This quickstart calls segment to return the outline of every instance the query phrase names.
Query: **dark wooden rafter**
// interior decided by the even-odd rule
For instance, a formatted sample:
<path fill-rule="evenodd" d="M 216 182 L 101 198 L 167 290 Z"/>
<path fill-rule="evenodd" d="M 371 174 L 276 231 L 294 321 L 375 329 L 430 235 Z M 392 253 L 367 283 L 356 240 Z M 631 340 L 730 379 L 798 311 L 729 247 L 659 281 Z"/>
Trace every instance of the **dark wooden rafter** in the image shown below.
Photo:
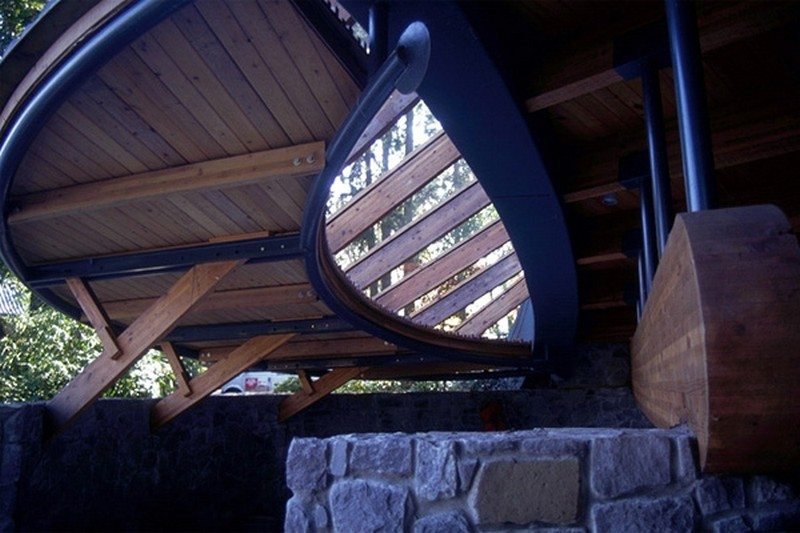
<path fill-rule="evenodd" d="M 351 368 L 343 368 L 332 370 L 311 383 L 311 392 L 303 390 L 297 392 L 283 400 L 280 405 L 278 419 L 282 422 L 310 406 L 337 389 L 349 381 L 358 377 L 367 369 L 364 367 L 353 367 Z"/>
<path fill-rule="evenodd" d="M 126 203 L 160 197 L 166 195 L 213 188 L 217 189 L 260 182 L 273 178 L 306 176 L 319 172 L 324 166 L 325 155 L 323 143 L 310 143 L 301 145 L 236 156 L 105 180 L 20 196 L 12 198 L 15 209 L 9 216 L 9 223 L 13 225 L 29 221 L 42 220 L 87 211 L 119 206 Z"/>
<path fill-rule="evenodd" d="M 48 403 L 48 409 L 55 426 L 59 430 L 65 426 L 102 394 L 109 387 L 149 349 L 168 333 L 183 316 L 207 294 L 211 292 L 224 278 L 240 265 L 241 261 L 226 261 L 195 266 L 186 273 L 170 288 L 168 292 L 154 303 L 124 331 L 117 338 L 117 344 L 122 353 L 113 360 L 106 349 Z"/>
<path fill-rule="evenodd" d="M 544 82 L 538 87 L 537 94 L 526 101 L 526 107 L 529 112 L 536 112 L 610 86 L 623 80 L 623 76 L 616 71 L 614 59 L 614 43 L 607 41 L 595 46 L 584 48 L 577 53 L 572 49 L 566 49 L 552 57 L 543 67 L 540 76 Z M 791 5 L 786 4 L 776 10 L 773 5 L 765 4 L 754 18 L 750 12 L 747 17 L 741 16 L 744 11 L 751 12 L 753 6 L 746 2 L 724 3 L 714 11 L 699 19 L 700 43 L 702 52 L 707 53 L 741 40 L 761 34 L 783 25 L 796 16 L 789 17 L 785 15 L 793 13 Z"/>
<path fill-rule="evenodd" d="M 794 117 L 800 109 L 795 102 L 789 102 L 789 111 L 786 105 L 751 106 L 743 113 L 741 104 L 713 113 L 711 117 L 712 142 L 714 146 L 715 169 L 723 169 L 781 155 L 800 150 L 800 125 Z M 572 191 L 564 194 L 565 203 L 580 202 L 625 190 L 619 180 L 619 161 L 624 155 L 645 149 L 645 140 L 639 131 L 613 138 L 613 142 L 605 142 L 591 148 L 578 158 Z M 676 120 L 670 120 L 666 126 L 667 153 L 670 154 L 669 161 L 670 174 L 674 183 L 679 184 L 683 173 L 681 162 Z M 776 143 L 775 138 L 780 138 L 782 142 Z"/>
<path fill-rule="evenodd" d="M 162 399 L 153 406 L 151 413 L 151 427 L 159 427 L 165 424 L 219 388 L 226 382 L 261 360 L 267 357 L 292 338 L 293 334 L 262 336 L 252 338 L 231 352 L 224 360 L 220 361 L 189 382 L 190 394 L 186 395 L 179 390 Z"/>
<path fill-rule="evenodd" d="M 192 313 L 249 308 L 262 308 L 318 302 L 318 298 L 308 283 L 297 284 L 268 287 L 237 289 L 216 292 L 210 295 L 193 308 Z M 102 304 L 111 319 L 122 320 L 137 316 L 152 304 L 157 298 L 141 298 L 137 299 L 110 301 Z"/>
<path fill-rule="evenodd" d="M 432 326 L 438 324 L 448 317 L 461 310 L 481 296 L 493 289 L 520 272 L 521 266 L 515 252 L 511 253 L 494 264 L 471 276 L 451 289 L 446 293 L 438 297 L 435 302 L 417 311 L 412 315 L 415 321 Z"/>
<path fill-rule="evenodd" d="M 416 192 L 460 157 L 458 151 L 443 131 L 410 154 L 398 165 L 361 192 L 326 222 L 326 231 L 329 247 L 333 252 L 337 252 Z"/>
<path fill-rule="evenodd" d="M 433 242 L 488 205 L 490 200 L 478 182 L 470 185 L 436 208 L 428 212 L 417 220 L 401 229 L 391 237 L 373 248 L 357 262 L 345 269 L 350 280 L 359 288 L 366 287 L 381 276 Z"/>
<path fill-rule="evenodd" d="M 420 296 L 420 288 L 433 288 L 438 286 L 492 251 L 498 248 L 508 241 L 508 236 L 501 221 L 496 221 L 469 238 L 463 241 L 440 257 L 419 267 L 376 297 L 376 301 L 381 305 L 393 311 L 397 311 L 413 301 Z"/>
<path fill-rule="evenodd" d="M 478 311 L 469 316 L 466 320 L 459 325 L 456 330 L 459 334 L 479 336 L 494 324 L 507 315 L 529 297 L 524 278 L 520 278 L 502 294 Z"/>

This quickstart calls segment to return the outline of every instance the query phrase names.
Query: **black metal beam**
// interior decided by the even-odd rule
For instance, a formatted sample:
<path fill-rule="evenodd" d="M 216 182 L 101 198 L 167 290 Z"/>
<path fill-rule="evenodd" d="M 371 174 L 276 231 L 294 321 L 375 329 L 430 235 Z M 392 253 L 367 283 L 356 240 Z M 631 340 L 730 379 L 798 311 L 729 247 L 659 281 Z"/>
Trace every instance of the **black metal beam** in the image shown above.
<path fill-rule="evenodd" d="M 219 261 L 245 259 L 250 263 L 254 263 L 285 260 L 303 257 L 299 234 L 273 236 L 237 241 L 214 243 L 162 250 L 75 260 L 29 267 L 28 285 L 37 289 L 62 284 L 67 277 L 79 277 L 86 280 L 99 280 L 155 274 L 183 270 L 198 264 Z"/>
<path fill-rule="evenodd" d="M 354 329 L 350 324 L 336 317 L 324 317 L 326 318 L 282 321 L 263 321 L 211 325 L 185 326 L 175 328 L 166 338 L 167 341 L 187 343 L 226 340 L 244 340 L 261 335 L 270 335 L 291 333 L 304 334 L 333 333 L 354 331 Z"/>

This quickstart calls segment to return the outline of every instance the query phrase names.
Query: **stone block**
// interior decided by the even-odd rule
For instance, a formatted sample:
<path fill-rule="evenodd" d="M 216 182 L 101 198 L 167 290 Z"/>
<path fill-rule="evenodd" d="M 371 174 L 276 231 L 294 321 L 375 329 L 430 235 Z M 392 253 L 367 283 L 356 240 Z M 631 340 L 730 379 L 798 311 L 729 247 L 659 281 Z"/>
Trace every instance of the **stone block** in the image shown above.
<path fill-rule="evenodd" d="M 469 490 L 476 471 L 477 471 L 478 461 L 477 459 L 467 458 L 460 458 L 457 463 L 459 491 L 463 493 Z"/>
<path fill-rule="evenodd" d="M 777 509 L 759 510 L 749 513 L 750 520 L 754 531 L 800 531 L 800 502 L 791 502 Z"/>
<path fill-rule="evenodd" d="M 495 434 L 491 433 L 476 433 L 460 440 L 459 445 L 461 450 L 464 455 L 474 457 L 484 457 L 492 454 L 511 451 L 515 450 L 518 444 L 518 439 L 514 434 L 500 433 Z"/>
<path fill-rule="evenodd" d="M 348 465 L 348 461 L 349 443 L 346 439 L 338 438 L 332 441 L 330 445 L 331 452 L 330 459 L 329 470 L 332 475 L 337 477 L 341 477 L 347 475 Z"/>
<path fill-rule="evenodd" d="M 754 476 L 749 483 L 749 492 L 752 503 L 763 503 L 785 501 L 794 498 L 794 493 L 792 487 L 787 484 L 779 482 L 770 477 L 764 476 Z"/>
<path fill-rule="evenodd" d="M 293 497 L 287 504 L 286 509 L 284 528 L 285 533 L 311 533 L 312 530 L 309 518 L 306 514 L 302 503 L 297 498 Z"/>
<path fill-rule="evenodd" d="M 526 524 L 536 521 L 558 524 L 569 524 L 577 519 L 580 484 L 580 464 L 577 458 L 564 458 L 520 460 L 506 459 L 497 459 L 486 462 L 481 466 L 469 496 L 469 505 L 477 522 L 481 524 L 503 523 Z"/>
<path fill-rule="evenodd" d="M 695 486 L 694 496 L 702 513 L 705 517 L 724 511 L 743 508 L 745 505 L 744 484 L 741 478 L 729 477 L 707 476 L 697 482 Z"/>
<path fill-rule="evenodd" d="M 689 435 L 680 435 L 674 439 L 675 451 L 675 467 L 677 482 L 683 484 L 689 484 L 693 482 L 697 479 L 698 473 L 697 462 L 695 458 L 696 440 Z"/>
<path fill-rule="evenodd" d="M 350 460 L 350 468 L 355 471 L 364 471 L 384 475 L 410 476 L 412 469 L 412 442 L 409 437 L 401 435 L 379 435 L 360 439 L 353 443 Z"/>
<path fill-rule="evenodd" d="M 667 485 L 671 482 L 670 440 L 664 436 L 648 432 L 634 435 L 624 434 L 616 438 L 603 438 L 595 440 L 592 445 L 591 472 L 591 484 L 593 493 L 602 498 L 611 498 L 641 489 L 658 487 Z"/>
<path fill-rule="evenodd" d="M 326 473 L 326 441 L 314 438 L 293 439 L 290 446 L 286 463 L 286 478 L 288 487 L 295 493 L 308 492 L 323 489 L 327 486 Z"/>
<path fill-rule="evenodd" d="M 463 514 L 456 511 L 426 516 L 417 520 L 414 525 L 413 533 L 468 533 L 472 530 L 470 524 Z"/>
<path fill-rule="evenodd" d="M 431 501 L 455 497 L 458 489 L 458 481 L 455 451 L 455 443 L 451 441 L 437 442 L 432 442 L 425 440 L 417 440 L 417 448 L 416 469 L 414 482 L 415 492 L 418 497 Z"/>
<path fill-rule="evenodd" d="M 647 533 L 655 531 L 669 531 L 682 532 L 694 530 L 694 508 L 691 500 L 687 495 L 676 498 L 667 497 L 656 499 L 629 499 L 605 503 L 596 504 L 592 507 L 591 516 L 594 531 L 603 532 L 611 532 L 624 531 L 630 533 Z"/>
<path fill-rule="evenodd" d="M 329 506 L 331 513 L 334 530 L 344 532 L 361 531 L 404 532 L 406 510 L 408 503 L 408 489 L 372 481 L 356 480 L 343 480 L 333 484 L 329 496 Z"/>
<path fill-rule="evenodd" d="M 588 441 L 570 437 L 551 436 L 543 435 L 545 436 L 522 440 L 520 444 L 520 451 L 525 454 L 544 456 L 559 456 L 563 455 L 580 456 L 584 456 L 588 446 Z"/>
<path fill-rule="evenodd" d="M 752 531 L 752 530 L 741 515 L 737 515 L 733 516 L 729 516 L 711 521 L 709 524 L 708 530 L 714 533 L 744 533 Z"/>
<path fill-rule="evenodd" d="M 317 503 L 314 508 L 313 517 L 314 525 L 317 530 L 323 529 L 327 527 L 329 523 L 328 513 L 325 507 Z"/>

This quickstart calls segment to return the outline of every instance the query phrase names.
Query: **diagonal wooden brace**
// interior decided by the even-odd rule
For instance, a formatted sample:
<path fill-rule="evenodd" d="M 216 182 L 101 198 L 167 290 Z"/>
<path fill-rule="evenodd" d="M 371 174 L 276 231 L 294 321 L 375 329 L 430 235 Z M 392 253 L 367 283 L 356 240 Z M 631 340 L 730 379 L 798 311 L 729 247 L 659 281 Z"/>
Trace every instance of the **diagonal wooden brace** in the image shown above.
<path fill-rule="evenodd" d="M 298 391 L 282 401 L 279 407 L 279 415 L 278 419 L 282 422 L 313 404 L 351 380 L 356 378 L 369 368 L 365 367 L 353 367 L 351 368 L 341 368 L 330 371 L 317 380 L 313 382 L 312 391 L 308 392 L 305 390 Z"/>
<path fill-rule="evenodd" d="M 110 325 L 109 317 L 100 305 L 96 296 L 88 284 L 78 277 L 73 277 L 66 280 L 67 285 L 83 311 L 89 322 L 95 330 L 102 343 L 104 350 L 112 359 L 117 359 L 122 352 L 117 343 L 116 337 Z"/>
<path fill-rule="evenodd" d="M 193 393 L 189 381 L 190 379 L 172 343 L 168 342 L 161 343 L 161 348 L 172 369 L 175 376 L 179 391 L 185 396 L 189 396 Z"/>
<path fill-rule="evenodd" d="M 257 362 L 267 357 L 292 338 L 294 334 L 262 336 L 252 338 L 234 350 L 223 360 L 219 361 L 203 373 L 190 381 L 189 386 L 192 392 L 187 396 L 183 395 L 179 389 L 161 400 L 151 409 L 151 427 L 157 428 L 165 424 L 219 388 L 225 383 Z"/>
<path fill-rule="evenodd" d="M 199 301 L 210 292 L 243 261 L 226 261 L 195 266 L 185 274 L 160 298 L 117 337 L 117 344 L 122 353 L 114 360 L 106 349 L 48 403 L 48 410 L 56 431 L 60 431 L 128 370 L 141 356 L 171 330 L 182 317 Z"/>

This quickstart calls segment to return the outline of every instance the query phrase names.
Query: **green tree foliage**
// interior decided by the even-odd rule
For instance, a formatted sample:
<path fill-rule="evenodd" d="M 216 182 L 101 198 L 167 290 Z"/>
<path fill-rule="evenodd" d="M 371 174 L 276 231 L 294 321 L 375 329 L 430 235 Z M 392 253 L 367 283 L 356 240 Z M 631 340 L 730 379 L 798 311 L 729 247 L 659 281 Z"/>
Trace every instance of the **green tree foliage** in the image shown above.
<path fill-rule="evenodd" d="M 0 0 L 0 58 L 2 58 L 5 49 L 8 45 L 43 8 L 45 4 L 45 0 Z"/>
<path fill-rule="evenodd" d="M 75 321 L 39 301 L 17 280 L 3 266 L 0 270 L 0 285 L 7 291 L 16 295 L 25 311 L 19 315 L 10 315 L 0 318 L 4 334 L 0 342 L 0 402 L 17 402 L 49 399 L 101 352 L 100 342 L 92 329 Z M 145 397 L 162 396 L 174 390 L 175 385 L 169 364 L 156 352 L 152 351 L 143 358 L 104 395 L 120 397 Z"/>
<path fill-rule="evenodd" d="M 510 390 L 519 388 L 518 380 L 514 378 L 501 378 L 497 379 L 469 380 L 352 380 L 338 389 L 333 393 L 352 394 L 397 393 L 432 392 L 484 391 L 493 390 Z M 301 388 L 298 378 L 291 377 L 275 386 L 274 393 L 290 393 L 298 392 Z"/>

